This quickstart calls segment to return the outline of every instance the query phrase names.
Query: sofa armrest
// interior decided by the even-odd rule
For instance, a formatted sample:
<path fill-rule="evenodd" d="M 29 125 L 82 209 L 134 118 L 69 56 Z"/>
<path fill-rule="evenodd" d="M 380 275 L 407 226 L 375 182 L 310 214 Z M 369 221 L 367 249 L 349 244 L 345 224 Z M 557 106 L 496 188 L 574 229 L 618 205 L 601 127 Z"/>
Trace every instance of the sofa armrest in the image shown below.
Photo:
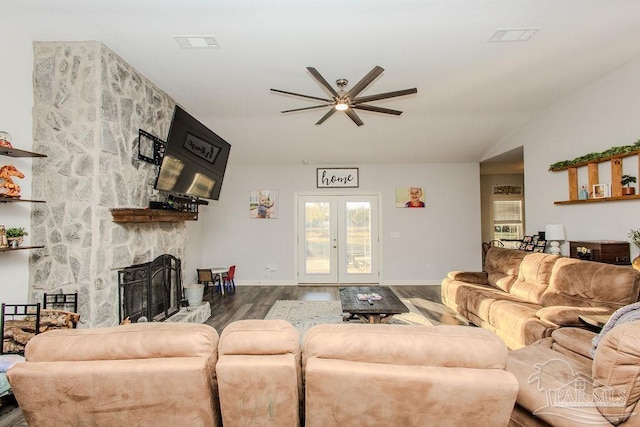
<path fill-rule="evenodd" d="M 488 272 L 471 272 L 457 271 L 449 272 L 447 276 L 452 280 L 460 281 L 464 282 L 484 285 L 488 285 Z"/>
<path fill-rule="evenodd" d="M 589 314 L 611 314 L 616 310 L 609 307 L 586 307 L 564 306 L 549 306 L 541 309 L 536 312 L 537 317 L 542 320 L 559 326 L 584 326 L 584 324 L 579 318 L 580 315 Z"/>
<path fill-rule="evenodd" d="M 594 384 L 594 394 L 598 391 L 604 396 L 609 396 L 605 401 L 596 402 L 596 406 L 603 416 L 611 423 L 615 425 L 624 422 L 633 414 L 640 396 L 640 321 L 633 321 L 616 326 L 607 333 L 599 344 L 596 351 L 592 369 Z"/>
<path fill-rule="evenodd" d="M 39 334 L 30 340 L 25 349 L 25 357 L 28 362 L 38 362 L 112 360 L 147 359 L 182 357 L 203 357 L 215 363 L 217 359 L 218 333 L 214 328 L 205 324 L 158 322 L 138 323 L 113 327 L 82 329 L 58 329 Z"/>

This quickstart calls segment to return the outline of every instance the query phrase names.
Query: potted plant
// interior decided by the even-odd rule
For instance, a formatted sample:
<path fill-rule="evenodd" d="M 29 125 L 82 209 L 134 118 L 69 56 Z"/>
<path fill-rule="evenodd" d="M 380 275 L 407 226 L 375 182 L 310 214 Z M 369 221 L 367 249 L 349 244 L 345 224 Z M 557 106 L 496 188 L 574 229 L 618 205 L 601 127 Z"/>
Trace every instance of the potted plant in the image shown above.
<path fill-rule="evenodd" d="M 624 174 L 626 175 L 622 175 L 621 180 L 621 184 L 623 185 L 622 194 L 625 195 L 634 195 L 635 193 L 635 187 L 630 187 L 630 184 L 635 183 L 636 183 L 636 177 L 629 175 Z"/>
<path fill-rule="evenodd" d="M 9 242 L 9 246 L 15 248 L 22 244 L 24 236 L 27 236 L 28 234 L 24 228 L 25 227 L 11 227 L 6 230 L 6 234 L 8 242 Z"/>

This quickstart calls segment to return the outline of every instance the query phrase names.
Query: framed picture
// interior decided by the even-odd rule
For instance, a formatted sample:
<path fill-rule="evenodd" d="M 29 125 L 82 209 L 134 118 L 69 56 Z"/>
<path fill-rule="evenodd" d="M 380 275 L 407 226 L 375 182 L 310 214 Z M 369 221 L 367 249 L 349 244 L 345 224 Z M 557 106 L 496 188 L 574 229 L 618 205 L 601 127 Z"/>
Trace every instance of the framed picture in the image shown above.
<path fill-rule="evenodd" d="M 263 190 L 252 190 L 250 193 L 250 201 L 249 205 L 250 213 L 250 218 L 255 219 L 278 219 L 278 190 L 261 189 Z"/>
<path fill-rule="evenodd" d="M 522 185 L 493 185 L 492 190 L 492 194 L 497 195 L 518 195 L 522 194 Z"/>
<path fill-rule="evenodd" d="M 8 247 L 8 240 L 6 234 L 6 229 L 4 225 L 0 225 L 0 248 L 4 248 Z"/>
<path fill-rule="evenodd" d="M 542 253 L 544 252 L 545 247 L 543 246 L 535 246 L 533 250 L 533 252 Z"/>
<path fill-rule="evenodd" d="M 533 236 L 525 236 L 522 241 L 524 243 L 531 243 L 533 239 Z"/>
<path fill-rule="evenodd" d="M 317 178 L 317 188 L 359 188 L 359 168 L 316 168 Z"/>
<path fill-rule="evenodd" d="M 401 208 L 423 208 L 426 206 L 425 201 L 423 189 L 420 187 L 401 187 L 396 189 L 396 207 Z"/>
<path fill-rule="evenodd" d="M 522 242 L 521 242 L 518 248 L 520 250 L 526 250 L 527 244 L 528 243 Z"/>
<path fill-rule="evenodd" d="M 597 185 L 593 185 L 593 198 L 604 198 L 609 197 L 608 184 L 595 184 Z"/>

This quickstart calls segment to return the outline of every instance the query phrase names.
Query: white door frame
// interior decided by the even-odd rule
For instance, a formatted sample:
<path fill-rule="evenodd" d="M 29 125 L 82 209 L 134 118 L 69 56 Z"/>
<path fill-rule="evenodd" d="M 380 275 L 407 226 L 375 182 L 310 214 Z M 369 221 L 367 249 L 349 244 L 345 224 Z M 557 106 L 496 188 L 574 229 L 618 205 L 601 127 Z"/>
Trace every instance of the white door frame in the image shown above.
<path fill-rule="evenodd" d="M 363 196 L 375 197 L 377 201 L 377 219 L 376 223 L 377 229 L 377 237 L 376 241 L 372 242 L 372 245 L 376 245 L 375 252 L 377 252 L 377 274 L 378 278 L 377 283 L 382 283 L 382 241 L 381 237 L 382 229 L 382 223 L 381 204 L 382 194 L 379 192 L 357 192 L 353 191 L 347 192 L 339 192 L 298 192 L 294 193 L 294 239 L 293 243 L 295 248 L 294 253 L 295 278 L 296 284 L 307 284 L 306 282 L 300 283 L 299 247 L 299 243 L 301 235 L 304 231 L 299 228 L 299 198 L 304 197 L 327 196 L 332 197 L 352 196 L 356 197 Z"/>

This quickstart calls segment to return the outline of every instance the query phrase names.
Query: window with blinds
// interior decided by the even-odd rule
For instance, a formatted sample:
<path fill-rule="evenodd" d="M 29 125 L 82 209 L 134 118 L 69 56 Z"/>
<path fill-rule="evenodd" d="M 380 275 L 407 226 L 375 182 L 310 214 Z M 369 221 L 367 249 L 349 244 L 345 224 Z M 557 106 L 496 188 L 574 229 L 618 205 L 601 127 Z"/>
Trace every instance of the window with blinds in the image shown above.
<path fill-rule="evenodd" d="M 523 237 L 523 206 L 522 198 L 517 196 L 506 196 L 494 195 L 492 202 L 492 218 L 493 228 L 492 239 L 504 241 L 507 240 L 521 240 Z M 519 242 L 514 247 L 518 247 Z M 504 247 L 509 247 L 506 243 Z"/>

